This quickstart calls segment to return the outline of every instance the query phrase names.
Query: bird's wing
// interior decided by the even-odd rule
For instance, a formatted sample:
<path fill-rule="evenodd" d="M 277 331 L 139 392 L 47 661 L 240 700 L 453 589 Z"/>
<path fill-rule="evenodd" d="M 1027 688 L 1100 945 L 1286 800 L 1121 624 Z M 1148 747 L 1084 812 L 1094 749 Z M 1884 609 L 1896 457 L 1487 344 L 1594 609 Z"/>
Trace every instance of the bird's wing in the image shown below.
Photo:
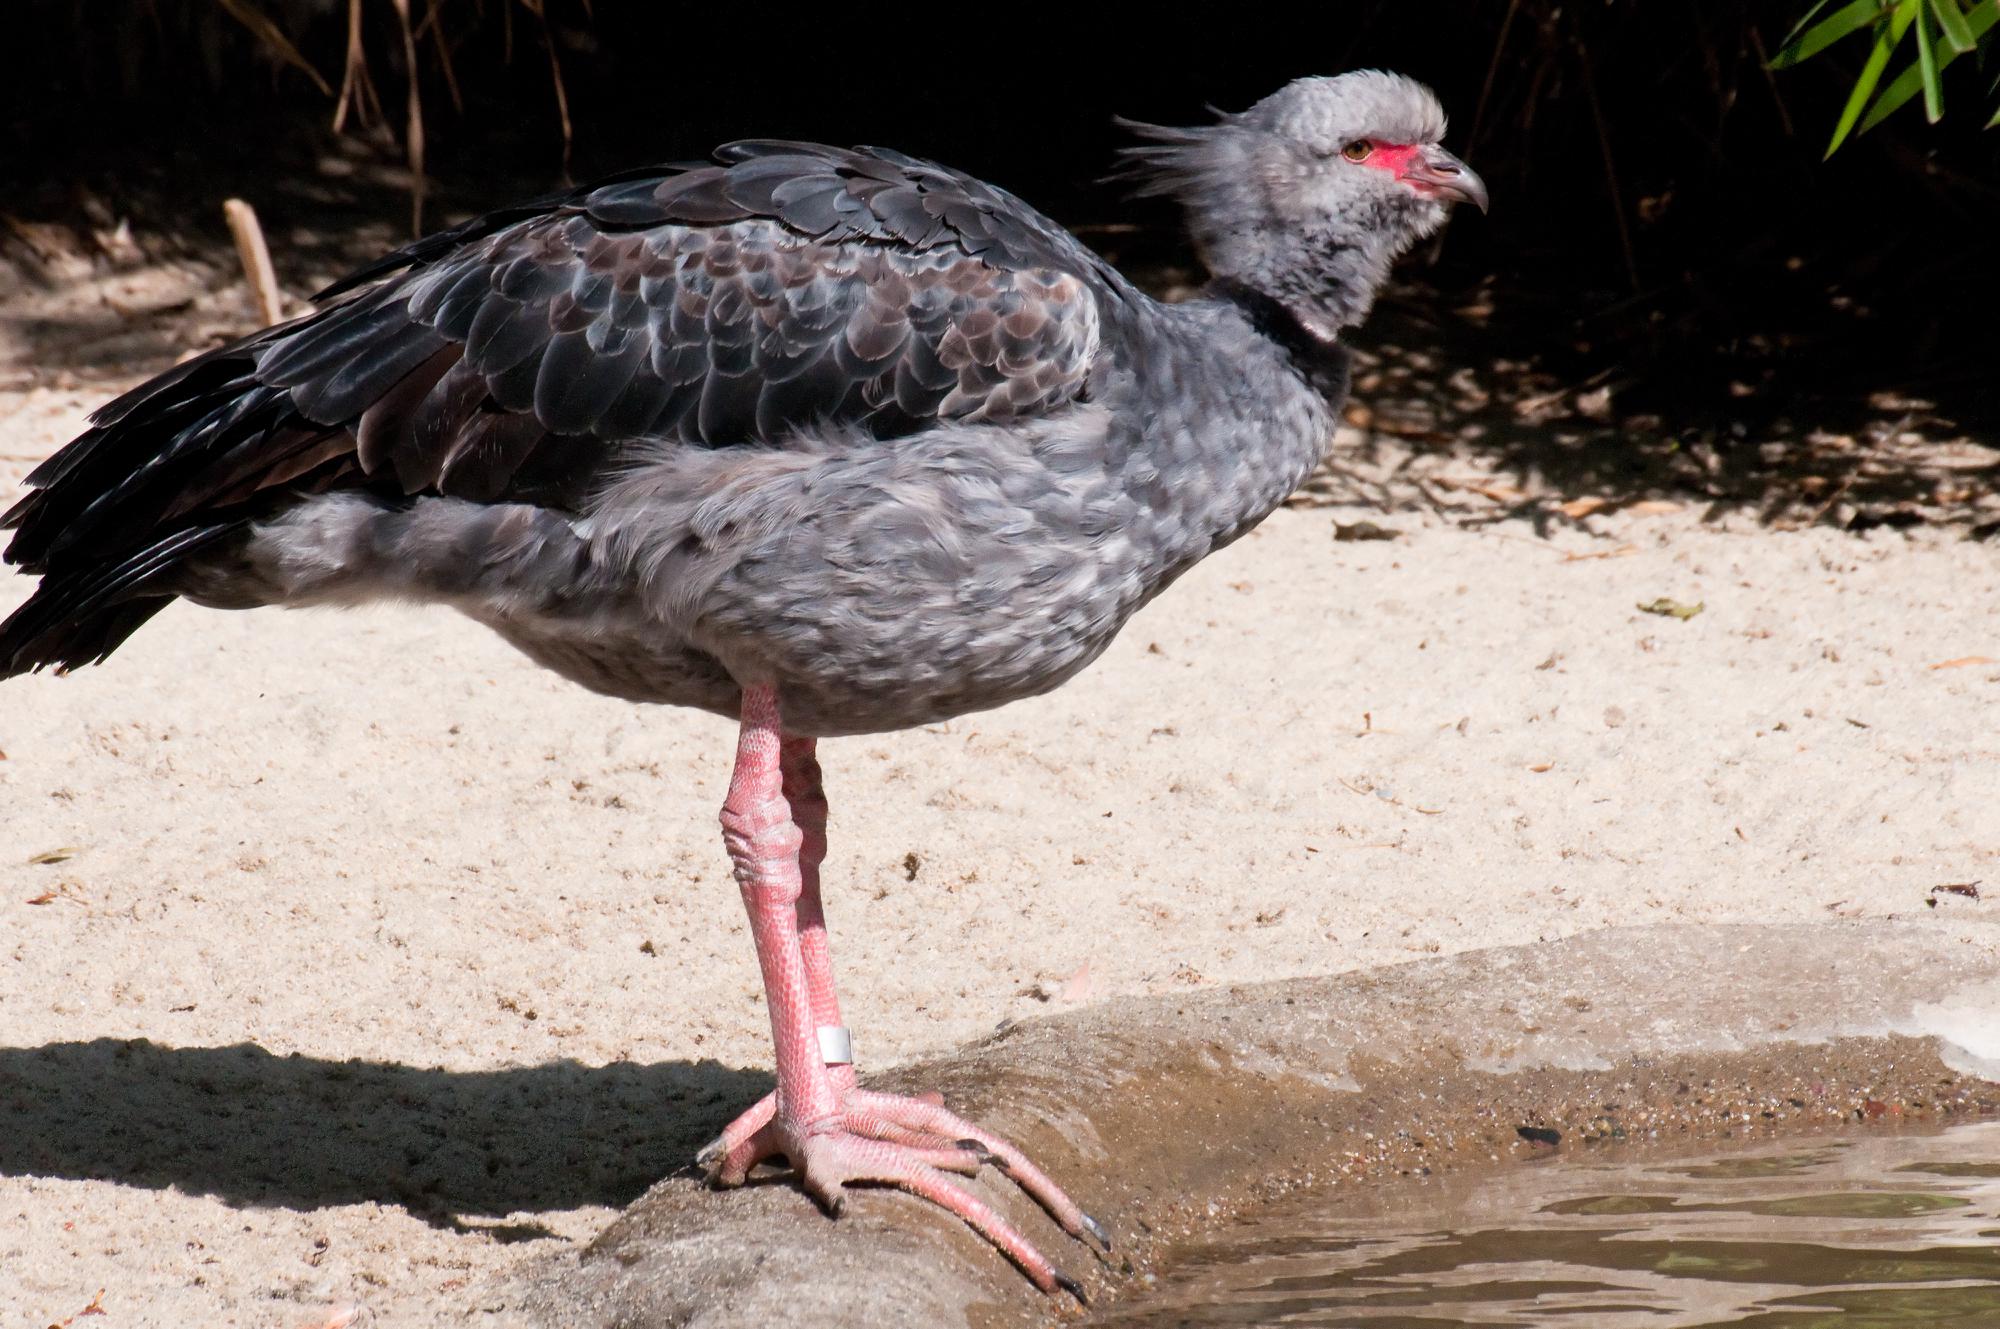
<path fill-rule="evenodd" d="M 759 141 L 725 146 L 710 164 L 654 168 L 491 215 L 413 245 L 330 288 L 331 307 L 185 363 L 103 408 L 86 433 L 28 477 L 35 491 L 0 522 L 18 527 L 7 560 L 41 572 L 67 548 L 103 556 L 166 536 L 191 521 L 254 511 L 295 495 L 343 487 L 572 505 L 626 462 L 633 446 L 779 444 L 798 431 L 832 426 L 889 439 L 947 420 L 999 420 L 1054 410 L 1082 394 L 1099 341 L 1101 308 L 1127 293 L 1118 276 L 1064 231 L 1006 193 L 941 167 L 882 150 Z"/>

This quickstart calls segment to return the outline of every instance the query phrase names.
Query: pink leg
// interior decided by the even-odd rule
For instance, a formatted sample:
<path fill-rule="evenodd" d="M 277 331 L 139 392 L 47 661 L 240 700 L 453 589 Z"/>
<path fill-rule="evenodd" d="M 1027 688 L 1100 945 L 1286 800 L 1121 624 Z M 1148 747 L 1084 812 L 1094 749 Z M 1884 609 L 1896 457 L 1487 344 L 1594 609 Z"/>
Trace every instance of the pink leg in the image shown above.
<path fill-rule="evenodd" d="M 809 1002 L 818 1028 L 844 1029 L 833 977 L 820 888 L 820 869 L 827 851 L 826 829 L 828 808 L 812 738 L 780 737 L 782 791 L 801 834 L 799 854 L 800 884 L 796 918 Z M 738 1116 L 701 1154 L 704 1162 L 741 1152 L 776 1113 L 775 1090 Z M 856 1087 L 852 1062 L 829 1064 L 828 1071 L 836 1094 L 843 1098 Z"/>
<path fill-rule="evenodd" d="M 810 1002 L 818 1027 L 833 1029 L 844 1028 L 833 976 L 820 885 L 820 870 L 826 854 L 828 805 L 815 752 L 815 739 L 785 737 L 781 746 L 783 789 L 802 836 L 800 854 L 801 890 L 796 913 Z M 855 1087 L 855 1073 L 851 1061 L 828 1065 L 837 1092 L 843 1096 Z"/>
<path fill-rule="evenodd" d="M 776 1115 L 808 1126 L 837 1116 L 840 1105 L 822 1061 L 800 937 L 798 906 L 803 890 L 801 855 L 803 834 L 792 818 L 782 787 L 779 713 L 774 689 L 745 689 L 736 763 L 721 817 L 725 840 L 749 917 L 771 1019 L 777 1062 Z"/>
<path fill-rule="evenodd" d="M 935 1094 L 909 1098 L 857 1090 L 851 1065 L 828 1065 L 819 1030 L 841 1028 L 818 889 L 826 811 L 812 740 L 782 736 L 774 688 L 745 688 L 736 766 L 722 814 L 724 834 L 750 919 L 771 1018 L 777 1065 L 777 1090 L 733 1122 L 701 1155 L 717 1185 L 739 1184 L 757 1162 L 781 1153 L 792 1163 L 807 1191 L 837 1213 L 848 1181 L 895 1185 L 951 1210 L 1002 1250 L 1043 1290 L 1081 1292 L 992 1209 L 946 1179 L 945 1172 L 974 1172 L 982 1162 L 997 1165 L 1032 1194 L 1071 1235 L 1089 1234 L 1109 1249 L 1102 1229 L 1013 1147 L 946 1112 Z"/>

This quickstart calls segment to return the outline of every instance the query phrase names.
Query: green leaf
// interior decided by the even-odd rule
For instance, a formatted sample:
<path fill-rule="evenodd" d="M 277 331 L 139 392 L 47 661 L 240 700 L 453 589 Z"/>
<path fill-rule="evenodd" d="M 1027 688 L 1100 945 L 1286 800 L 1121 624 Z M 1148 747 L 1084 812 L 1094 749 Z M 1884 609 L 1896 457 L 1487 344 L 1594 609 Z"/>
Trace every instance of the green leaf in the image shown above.
<path fill-rule="evenodd" d="M 1636 607 L 1642 612 L 1657 615 L 1674 617 L 1685 622 L 1702 613 L 1705 608 L 1705 602 L 1697 602 L 1690 604 L 1665 597 L 1661 597 L 1649 602 L 1638 603 Z"/>
<path fill-rule="evenodd" d="M 1936 53 L 1924 7 L 1920 2 L 1915 7 L 1914 27 L 1918 52 L 1918 63 L 1922 81 L 1927 119 L 1934 124 L 1941 119 L 1943 112 L 1942 90 Z"/>
<path fill-rule="evenodd" d="M 1883 71 L 1915 14 L 1918 0 L 1905 0 L 1897 8 L 1891 21 L 1878 32 L 1874 47 L 1857 80 L 1840 117 L 1826 153 L 1829 159 L 1846 139 L 1878 86 Z"/>
<path fill-rule="evenodd" d="M 1769 62 L 1773 69 L 1788 67 L 1813 56 L 1834 43 L 1876 22 L 1887 10 L 1886 0 L 1852 0 L 1822 22 L 1808 30 L 1806 26 L 1831 0 L 1819 0 Z"/>
<path fill-rule="evenodd" d="M 1976 48 L 1986 34 L 2000 24 L 2000 0 L 1982 0 L 1965 13 L 1966 26 Z"/>
<path fill-rule="evenodd" d="M 1814 18 L 1830 4 L 1833 0 L 1816 0 L 1798 21 L 1780 44 L 1780 49 L 1791 44 L 1812 22 Z"/>
<path fill-rule="evenodd" d="M 1932 9 L 1937 19 L 1940 30 L 1954 50 L 1959 53 L 1971 52 L 1975 44 L 1975 38 L 1965 16 L 1958 7 L 1958 0 L 1932 0 Z"/>
<path fill-rule="evenodd" d="M 1866 133 L 1908 102 L 1923 88 L 1922 72 L 1917 62 L 1912 62 L 1883 90 L 1857 128 L 1856 133 Z"/>
<path fill-rule="evenodd" d="M 1861 123 L 1857 132 L 1866 133 L 1913 98 L 1922 86 L 1922 71 L 1915 63 L 1905 69 L 1879 96 Z M 1975 44 L 2000 22 L 2000 0 L 1985 0 L 1966 14 L 1968 28 L 1975 40 Z M 1940 56 L 1939 67 L 1948 66 L 1960 53 L 1954 50 L 1947 50 Z"/>

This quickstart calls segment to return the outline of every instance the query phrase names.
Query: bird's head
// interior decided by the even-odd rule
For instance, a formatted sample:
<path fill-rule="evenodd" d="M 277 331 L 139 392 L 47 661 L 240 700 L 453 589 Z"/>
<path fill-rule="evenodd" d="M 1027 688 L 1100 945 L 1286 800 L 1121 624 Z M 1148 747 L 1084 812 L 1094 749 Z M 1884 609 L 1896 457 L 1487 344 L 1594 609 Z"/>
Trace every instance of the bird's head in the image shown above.
<path fill-rule="evenodd" d="M 1182 202 L 1204 261 L 1216 278 L 1239 284 L 1281 304 L 1314 336 L 1331 342 L 1340 329 L 1362 321 L 1394 260 L 1441 225 L 1452 202 L 1469 202 L 1486 210 L 1486 186 L 1470 168 L 1439 145 L 1447 124 L 1442 108 L 1429 88 L 1397 74 L 1372 70 L 1296 80 L 1240 114 L 1221 113 L 1213 126 L 1173 128 L 1123 122 L 1149 142 L 1124 150 L 1127 173 L 1139 179 L 1141 193 L 1173 196 Z"/>

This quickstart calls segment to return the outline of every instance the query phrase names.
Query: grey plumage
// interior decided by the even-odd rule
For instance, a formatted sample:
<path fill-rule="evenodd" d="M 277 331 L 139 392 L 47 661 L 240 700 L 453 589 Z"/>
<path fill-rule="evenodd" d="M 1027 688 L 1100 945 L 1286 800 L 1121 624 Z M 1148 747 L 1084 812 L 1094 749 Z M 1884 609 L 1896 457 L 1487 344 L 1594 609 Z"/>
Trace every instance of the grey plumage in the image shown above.
<path fill-rule="evenodd" d="M 412 246 L 333 287 L 323 311 L 197 358 L 126 394 L 30 477 L 31 493 L 0 521 L 17 529 L 6 558 L 43 578 L 35 596 L 0 628 L 0 675 L 100 660 L 174 595 L 227 608 L 405 599 L 449 604 L 488 624 L 541 663 L 601 692 L 734 714 L 742 685 L 776 683 L 788 732 L 815 735 L 902 728 L 1048 690 L 1091 662 L 1138 606 L 1272 510 L 1316 464 L 1346 380 L 1338 333 L 1363 316 L 1392 259 L 1445 215 L 1433 190 L 1337 157 L 1354 138 L 1431 146 L 1444 128 L 1434 98 L 1405 79 L 1373 73 L 1302 81 L 1211 128 L 1151 133 L 1131 161 L 1183 202 L 1217 283 L 1210 299 L 1167 308 L 1147 298 L 1055 224 L 997 188 L 889 151 L 753 141 L 728 146 L 709 164 L 656 168 L 491 215 Z"/>

